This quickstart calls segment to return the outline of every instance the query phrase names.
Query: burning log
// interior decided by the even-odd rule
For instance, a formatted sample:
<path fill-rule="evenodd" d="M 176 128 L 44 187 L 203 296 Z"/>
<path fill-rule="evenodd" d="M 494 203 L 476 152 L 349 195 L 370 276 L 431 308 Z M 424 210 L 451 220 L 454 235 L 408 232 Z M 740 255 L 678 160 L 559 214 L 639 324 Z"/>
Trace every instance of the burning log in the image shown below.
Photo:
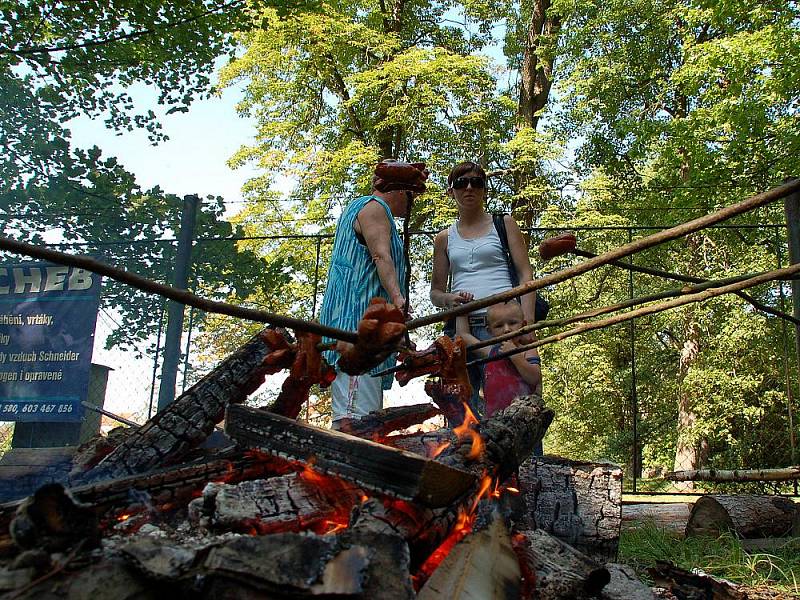
<path fill-rule="evenodd" d="M 701 496 L 695 503 L 686 526 L 686 535 L 708 535 L 717 536 L 726 531 L 731 531 L 741 538 L 783 537 L 792 534 L 793 528 L 796 536 L 800 531 L 800 509 L 790 499 L 776 496 L 734 495 Z"/>
<path fill-rule="evenodd" d="M 272 454 L 312 464 L 314 468 L 352 481 L 364 488 L 394 497 L 431 506 L 445 506 L 467 490 L 475 481 L 473 474 L 416 455 L 342 433 L 301 424 L 287 418 L 242 406 L 230 406 L 226 418 L 226 433 L 241 444 Z"/>
<path fill-rule="evenodd" d="M 138 474 L 179 462 L 188 451 L 202 443 L 211 433 L 216 423 L 220 422 L 228 405 L 240 403 L 263 383 L 265 375 L 289 367 L 295 359 L 284 338 L 276 330 L 264 329 L 166 408 L 128 436 L 121 444 L 84 476 L 86 482 Z"/>
<path fill-rule="evenodd" d="M 103 518 L 114 519 L 117 514 L 123 513 L 131 514 L 161 506 L 180 506 L 191 500 L 210 481 L 236 482 L 251 478 L 283 473 L 293 469 L 284 461 L 270 457 L 250 455 L 216 460 L 194 465 L 187 465 L 155 472 L 70 488 L 68 492 L 78 503 L 91 507 L 92 519 Z M 29 500 L 21 500 L 0 505 L 0 531 L 7 531 L 20 506 Z M 6 544 L 7 540 L 0 536 L 0 551 Z"/>
<path fill-rule="evenodd" d="M 553 412 L 545 407 L 538 395 L 519 397 L 508 407 L 473 428 L 469 428 L 434 460 L 473 473 L 480 479 L 472 489 L 446 508 L 432 509 L 414 506 L 401 502 L 379 502 L 372 500 L 361 504 L 351 521 L 351 530 L 371 530 L 398 535 L 409 542 L 413 557 L 426 557 L 456 528 L 461 529 L 470 528 L 469 517 L 481 497 L 491 492 L 493 480 L 503 481 L 531 454 L 536 443 L 541 440 L 553 417 Z"/>
<path fill-rule="evenodd" d="M 207 526 L 218 530 L 257 534 L 262 535 L 277 532 L 296 532 L 307 530 L 322 534 L 346 527 L 352 506 L 360 501 L 363 493 L 360 489 L 338 478 L 325 478 L 310 470 L 289 474 L 267 480 L 260 479 L 245 481 L 237 485 L 221 483 L 211 483 L 206 486 L 201 497 L 190 503 L 190 520 L 201 523 L 204 518 Z"/>

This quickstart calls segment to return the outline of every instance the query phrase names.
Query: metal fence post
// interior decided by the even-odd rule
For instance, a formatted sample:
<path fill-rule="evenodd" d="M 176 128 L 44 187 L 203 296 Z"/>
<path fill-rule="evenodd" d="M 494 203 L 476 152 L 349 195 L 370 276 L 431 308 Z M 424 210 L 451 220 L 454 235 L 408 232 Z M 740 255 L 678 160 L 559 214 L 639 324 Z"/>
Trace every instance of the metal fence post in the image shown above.
<path fill-rule="evenodd" d="M 796 192 L 784 198 L 784 205 L 786 218 L 789 259 L 790 264 L 800 263 L 800 193 Z M 794 318 L 800 318 L 800 280 L 794 278 L 791 283 L 792 289 L 793 313 Z M 798 375 L 800 379 L 800 325 L 795 324 L 795 343 L 796 359 L 798 363 Z M 792 456 L 791 460 L 794 465 L 797 461 L 795 450 L 795 438 L 794 425 L 790 416 L 790 434 Z M 790 405 L 790 415 L 792 411 Z"/>
<path fill-rule="evenodd" d="M 180 344 L 183 326 L 184 305 L 170 300 L 169 304 L 167 330 L 165 337 L 161 384 L 159 390 L 158 411 L 162 410 L 174 400 L 178 366 L 180 358 Z M 197 210 L 200 200 L 197 195 L 184 195 L 184 202 L 173 281 L 174 288 L 187 289 L 189 267 L 191 260 L 191 250 L 194 234 Z"/>
<path fill-rule="evenodd" d="M 641 477 L 641 467 L 639 454 L 638 423 L 638 402 L 636 373 L 635 318 L 629 322 L 630 349 L 631 355 L 631 388 L 633 443 L 632 450 L 633 454 L 632 458 L 633 480 L 633 492 L 637 493 L 637 486 L 638 478 Z M 629 270 L 629 300 L 634 298 L 634 289 L 633 270 Z M 628 241 L 632 243 L 633 232 L 633 228 L 628 228 Z M 629 264 L 633 265 L 633 256 L 629 256 Z M 634 310 L 632 306 L 630 310 Z"/>

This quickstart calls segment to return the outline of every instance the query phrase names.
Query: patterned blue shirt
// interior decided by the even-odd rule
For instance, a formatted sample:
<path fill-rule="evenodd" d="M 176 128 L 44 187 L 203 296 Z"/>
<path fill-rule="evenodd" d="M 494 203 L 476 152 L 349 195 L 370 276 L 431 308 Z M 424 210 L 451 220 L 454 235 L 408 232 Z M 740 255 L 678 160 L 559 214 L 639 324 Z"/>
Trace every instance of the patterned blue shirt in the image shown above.
<path fill-rule="evenodd" d="M 370 195 L 357 198 L 346 207 L 338 221 L 326 288 L 319 317 L 322 324 L 355 332 L 359 321 L 373 297 L 389 298 L 387 291 L 382 286 L 372 257 L 366 245 L 357 239 L 354 226 L 358 214 L 367 203 L 374 200 L 384 208 L 389 221 L 391 238 L 390 243 L 391 254 L 397 277 L 402 289 L 406 274 L 402 243 L 389 206 L 379 197 Z M 369 372 L 373 373 L 392 366 L 395 362 L 395 354 Z M 329 350 L 324 355 L 329 364 L 334 365 L 338 362 L 339 354 Z M 390 389 L 392 380 L 391 374 L 382 381 L 384 389 Z M 326 337 L 325 343 L 334 341 Z"/>

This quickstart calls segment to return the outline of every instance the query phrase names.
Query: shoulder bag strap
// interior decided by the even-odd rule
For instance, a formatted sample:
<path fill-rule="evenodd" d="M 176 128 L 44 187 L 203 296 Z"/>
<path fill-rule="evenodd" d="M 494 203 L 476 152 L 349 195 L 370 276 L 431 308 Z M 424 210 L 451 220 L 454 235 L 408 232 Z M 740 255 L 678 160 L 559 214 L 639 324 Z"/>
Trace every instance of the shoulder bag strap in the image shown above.
<path fill-rule="evenodd" d="M 512 287 L 517 287 L 519 284 L 519 280 L 516 269 L 514 266 L 513 259 L 510 253 L 505 222 L 504 221 L 505 214 L 493 214 L 492 216 L 494 225 L 497 231 L 503 251 L 506 257 Z"/>

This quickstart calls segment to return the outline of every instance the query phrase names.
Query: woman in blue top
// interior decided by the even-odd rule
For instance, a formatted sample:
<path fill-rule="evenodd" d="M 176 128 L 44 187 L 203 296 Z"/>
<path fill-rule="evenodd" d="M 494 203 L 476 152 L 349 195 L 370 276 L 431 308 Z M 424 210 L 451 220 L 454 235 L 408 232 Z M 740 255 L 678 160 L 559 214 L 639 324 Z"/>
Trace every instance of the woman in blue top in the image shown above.
<path fill-rule="evenodd" d="M 438 307 L 450 308 L 508 290 L 512 287 L 507 260 L 491 215 L 486 212 L 486 173 L 479 164 L 469 161 L 455 165 L 448 177 L 448 195 L 455 200 L 458 210 L 458 219 L 453 225 L 438 233 L 434 241 L 433 268 L 430 295 L 431 302 Z M 510 253 L 520 284 L 532 280 L 532 273 L 526 242 L 516 221 L 507 214 L 504 218 Z M 469 323 L 472 335 L 483 341 L 491 336 L 487 328 L 486 307 L 469 314 Z M 482 369 L 478 367 L 470 370 L 473 389 L 472 410 L 479 419 L 484 413 L 478 392 L 482 384 Z M 520 298 L 525 321 L 531 323 L 535 322 L 535 291 Z M 448 278 L 451 282 L 448 292 Z"/>
<path fill-rule="evenodd" d="M 414 195 L 424 190 L 424 183 L 411 184 L 407 181 L 389 180 L 378 177 L 376 173 L 371 194 L 357 198 L 348 204 L 338 221 L 327 284 L 320 313 L 320 322 L 326 325 L 351 331 L 357 330 L 358 323 L 372 298 L 383 297 L 402 310 L 406 303 L 403 291 L 407 275 L 403 253 L 403 245 L 394 221 L 394 217 L 407 217 Z M 345 424 L 344 419 L 360 418 L 382 408 L 383 390 L 391 387 L 392 377 L 374 378 L 369 374 L 394 365 L 395 354 L 365 375 L 351 376 L 337 369 L 337 377 L 331 387 L 333 408 L 333 429 L 341 429 Z M 335 367 L 341 354 L 347 347 L 346 342 L 338 342 L 335 351 L 326 352 L 325 359 Z M 423 182 L 428 172 L 419 171 L 419 180 Z"/>

